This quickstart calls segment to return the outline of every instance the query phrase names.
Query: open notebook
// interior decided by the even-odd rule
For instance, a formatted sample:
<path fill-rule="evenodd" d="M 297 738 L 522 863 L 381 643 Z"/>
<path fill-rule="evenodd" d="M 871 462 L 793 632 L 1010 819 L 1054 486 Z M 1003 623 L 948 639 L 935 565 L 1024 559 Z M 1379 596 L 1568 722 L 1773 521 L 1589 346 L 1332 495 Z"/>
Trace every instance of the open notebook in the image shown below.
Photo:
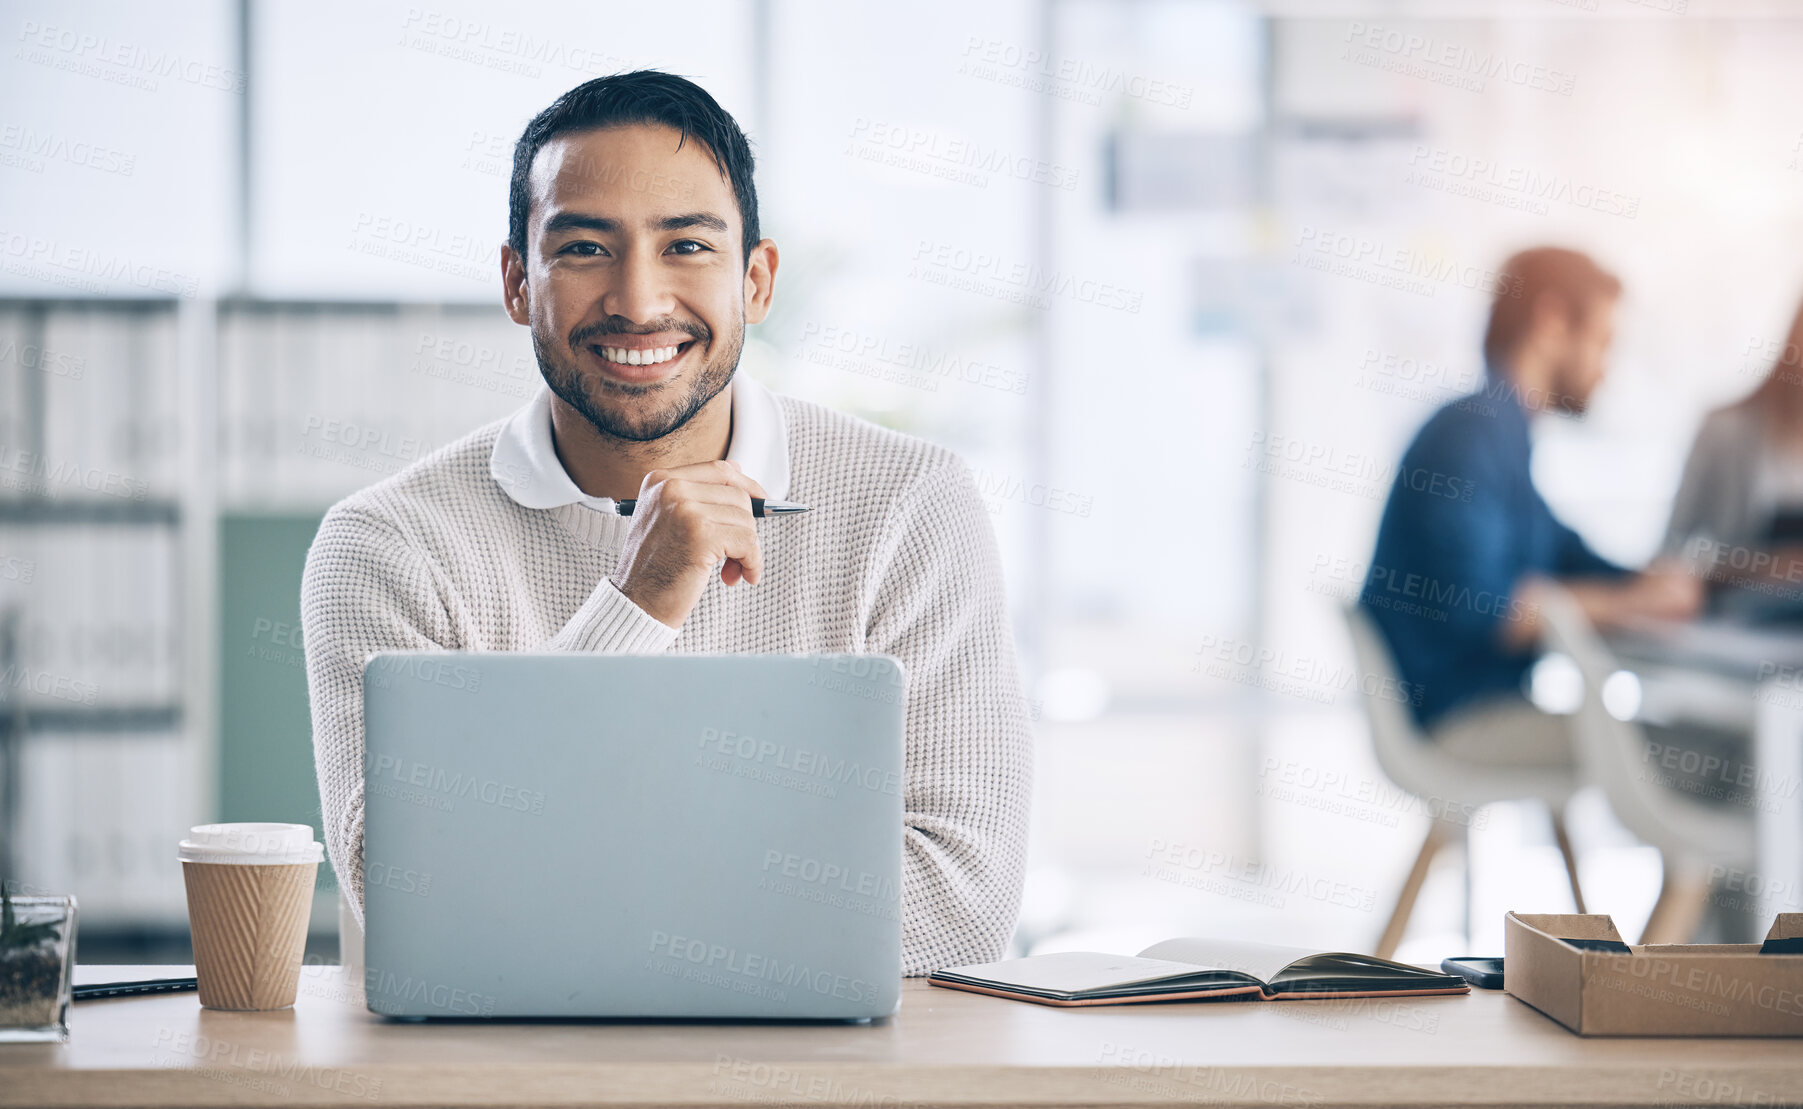
<path fill-rule="evenodd" d="M 1078 1006 L 1241 996 L 1275 1000 L 1467 993 L 1470 987 L 1462 978 L 1363 955 L 1236 941 L 1183 938 L 1162 941 L 1132 957 L 1086 952 L 1065 952 L 941 970 L 929 976 L 930 984 L 1051 1005 Z"/>

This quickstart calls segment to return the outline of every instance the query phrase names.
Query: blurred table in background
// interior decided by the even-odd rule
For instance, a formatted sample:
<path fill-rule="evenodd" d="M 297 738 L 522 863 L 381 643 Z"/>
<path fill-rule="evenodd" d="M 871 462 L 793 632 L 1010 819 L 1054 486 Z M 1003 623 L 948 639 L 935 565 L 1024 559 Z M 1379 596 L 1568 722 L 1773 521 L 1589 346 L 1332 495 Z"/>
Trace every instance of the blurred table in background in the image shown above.
<path fill-rule="evenodd" d="M 1640 678 L 1643 716 L 1691 720 L 1721 731 L 1743 731 L 1750 739 L 1746 760 L 1751 769 L 1757 858 L 1755 873 L 1739 879 L 1750 895 L 1769 904 L 1768 912 L 1803 910 L 1803 802 L 1798 798 L 1803 777 L 1803 627 L 1707 619 L 1693 622 L 1649 621 L 1607 637 L 1620 663 Z"/>

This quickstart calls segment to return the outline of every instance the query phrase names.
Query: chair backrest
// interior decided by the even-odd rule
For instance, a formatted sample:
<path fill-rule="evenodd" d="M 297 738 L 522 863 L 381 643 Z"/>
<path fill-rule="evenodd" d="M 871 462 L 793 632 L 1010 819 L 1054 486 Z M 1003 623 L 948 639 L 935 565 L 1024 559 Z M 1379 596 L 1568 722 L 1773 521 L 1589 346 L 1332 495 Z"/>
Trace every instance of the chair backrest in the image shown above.
<path fill-rule="evenodd" d="M 1585 691 L 1573 727 L 1580 764 L 1590 784 L 1600 787 L 1619 821 L 1640 839 L 1667 852 L 1690 856 L 1727 857 L 1742 855 L 1749 832 L 1744 814 L 1718 813 L 1665 786 L 1646 767 L 1647 738 L 1644 729 L 1635 721 L 1618 719 L 1603 702 L 1604 683 L 1621 668 L 1577 600 L 1563 588 L 1546 583 L 1539 594 L 1540 619 L 1546 646 L 1573 659 L 1582 677 Z"/>
<path fill-rule="evenodd" d="M 1355 661 L 1362 678 L 1361 690 L 1377 760 L 1384 773 L 1400 786 L 1418 794 L 1431 791 L 1420 788 L 1419 775 L 1413 772 L 1417 755 L 1428 742 L 1403 699 L 1369 694 L 1367 687 L 1382 690 L 1401 690 L 1405 688 L 1386 640 L 1377 624 L 1355 601 L 1342 607 L 1353 647 Z"/>
<path fill-rule="evenodd" d="M 1417 725 L 1385 636 L 1370 614 L 1352 603 L 1343 609 L 1361 676 L 1361 685 L 1376 758 L 1385 775 L 1395 784 L 1426 802 L 1428 810 L 1468 814 L 1490 802 L 1537 799 L 1559 812 L 1576 788 L 1577 775 L 1568 767 L 1507 766 L 1472 762 L 1447 752 Z"/>

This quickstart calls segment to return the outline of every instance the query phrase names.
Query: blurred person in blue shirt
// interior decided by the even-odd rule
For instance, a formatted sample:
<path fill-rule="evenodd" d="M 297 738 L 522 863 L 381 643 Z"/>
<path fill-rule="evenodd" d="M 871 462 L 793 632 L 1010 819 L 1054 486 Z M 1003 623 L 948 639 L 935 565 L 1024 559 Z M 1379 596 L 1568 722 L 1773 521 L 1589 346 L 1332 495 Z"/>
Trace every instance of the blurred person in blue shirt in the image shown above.
<path fill-rule="evenodd" d="M 1402 458 L 1381 522 L 1376 547 L 1359 601 L 1383 630 L 1411 696 L 1416 721 L 1441 745 L 1473 760 L 1501 764 L 1561 765 L 1572 761 L 1567 720 L 1538 710 L 1522 693 L 1540 630 L 1536 588 L 1551 579 L 1568 589 L 1594 622 L 1605 627 L 1639 616 L 1690 617 L 1701 603 L 1701 584 L 1678 564 L 1661 562 L 1638 574 L 1603 558 L 1553 513 L 1531 480 L 1530 421 L 1549 411 L 1579 416 L 1605 375 L 1621 283 L 1577 251 L 1541 247 L 1514 255 L 1501 270 L 1484 344 L 1487 375 L 1484 390 L 1444 405 L 1422 427 Z"/>

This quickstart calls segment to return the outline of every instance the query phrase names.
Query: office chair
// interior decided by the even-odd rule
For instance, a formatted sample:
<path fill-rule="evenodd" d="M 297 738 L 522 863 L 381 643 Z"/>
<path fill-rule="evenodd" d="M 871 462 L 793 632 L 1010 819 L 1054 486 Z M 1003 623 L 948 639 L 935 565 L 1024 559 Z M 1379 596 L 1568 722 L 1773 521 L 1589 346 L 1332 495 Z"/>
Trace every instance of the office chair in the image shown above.
<path fill-rule="evenodd" d="M 1585 911 L 1576 862 L 1563 818 L 1565 806 L 1578 787 L 1578 776 L 1574 770 L 1478 764 L 1447 753 L 1421 731 L 1406 703 L 1367 695 L 1363 697 L 1377 762 L 1393 784 L 1423 800 L 1429 812 L 1471 813 L 1483 805 L 1499 801 L 1538 800 L 1548 808 L 1578 913 Z M 1460 827 L 1443 815 L 1432 818 L 1422 845 L 1374 952 L 1380 958 L 1393 958 L 1433 859 Z M 1343 606 L 1362 686 L 1400 688 L 1400 679 L 1383 632 L 1355 602 Z"/>
<path fill-rule="evenodd" d="M 1689 943 L 1705 910 L 1708 895 L 1707 866 L 1712 863 L 1751 869 L 1754 864 L 1754 826 L 1749 814 L 1722 812 L 1666 787 L 1646 772 L 1644 757 L 1648 742 L 1644 727 L 1632 720 L 1618 719 L 1605 705 L 1602 693 L 1606 680 L 1620 668 L 1579 604 L 1566 590 L 1548 585 L 1539 607 L 1547 647 L 1572 657 L 1585 681 L 1583 701 L 1574 723 L 1574 738 L 1585 781 L 1600 788 L 1619 821 L 1639 839 L 1661 851 L 1664 873 L 1660 892 L 1640 943 Z"/>

